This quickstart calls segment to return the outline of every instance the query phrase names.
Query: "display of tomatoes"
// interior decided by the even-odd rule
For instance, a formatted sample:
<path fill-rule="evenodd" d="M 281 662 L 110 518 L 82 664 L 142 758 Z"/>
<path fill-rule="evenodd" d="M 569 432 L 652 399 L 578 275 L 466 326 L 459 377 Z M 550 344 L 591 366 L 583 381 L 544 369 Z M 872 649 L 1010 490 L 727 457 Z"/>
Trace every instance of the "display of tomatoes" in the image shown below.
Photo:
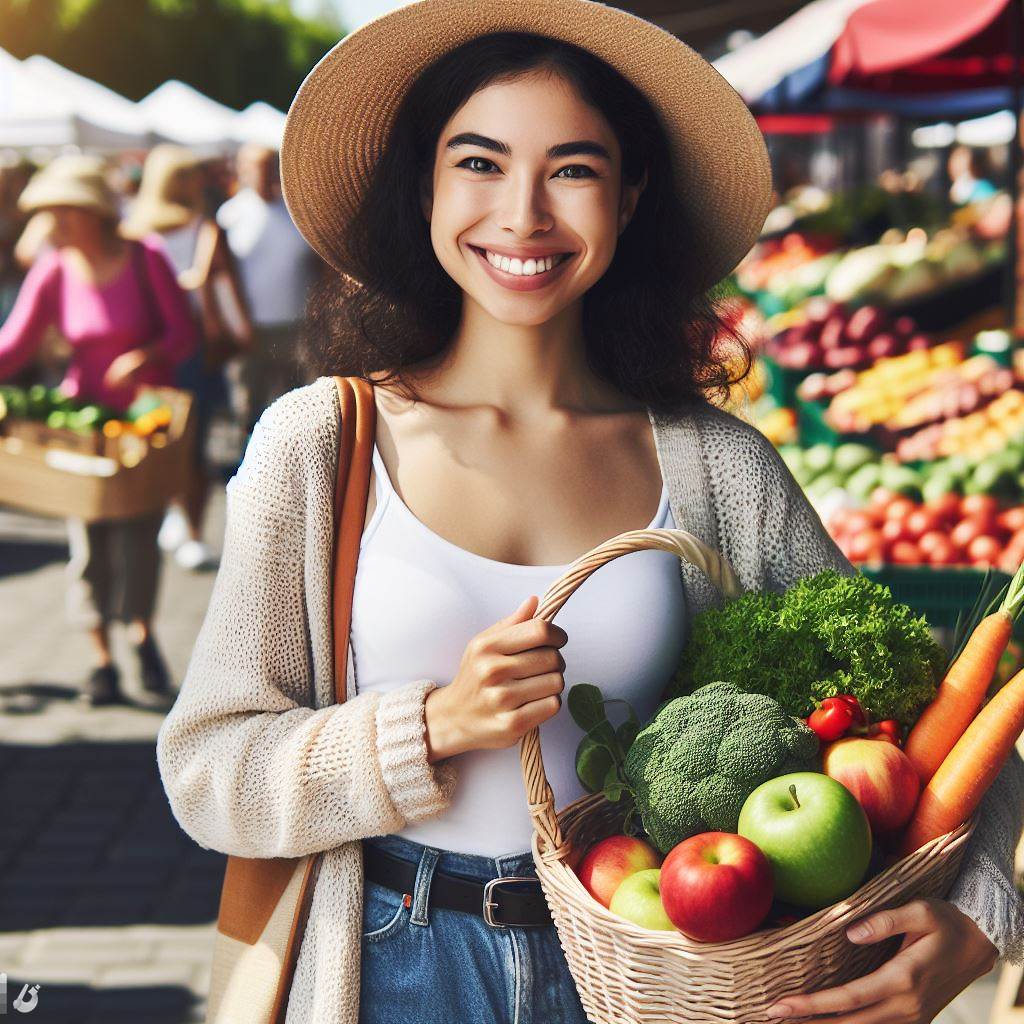
<path fill-rule="evenodd" d="M 839 509 L 828 519 L 829 530 L 844 554 L 855 564 L 880 564 L 993 567 L 1012 574 L 1024 560 L 1024 506 L 1002 509 L 991 495 L 973 495 L 962 497 L 951 493 L 924 505 L 880 488 L 874 491 L 867 506 L 859 509 Z"/>

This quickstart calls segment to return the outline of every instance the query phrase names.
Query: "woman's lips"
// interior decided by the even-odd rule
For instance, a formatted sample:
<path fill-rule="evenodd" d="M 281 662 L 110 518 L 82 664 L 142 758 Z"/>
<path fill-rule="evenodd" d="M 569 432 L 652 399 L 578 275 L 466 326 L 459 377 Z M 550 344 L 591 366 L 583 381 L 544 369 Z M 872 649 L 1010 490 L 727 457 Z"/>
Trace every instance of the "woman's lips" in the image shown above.
<path fill-rule="evenodd" d="M 499 284 L 510 290 L 519 291 L 530 291 L 537 290 L 546 286 L 555 280 L 566 266 L 574 259 L 575 254 L 569 255 L 549 271 L 531 276 L 516 275 L 506 272 L 494 267 L 487 259 L 484 251 L 474 246 L 470 246 L 480 260 L 489 276 Z"/>

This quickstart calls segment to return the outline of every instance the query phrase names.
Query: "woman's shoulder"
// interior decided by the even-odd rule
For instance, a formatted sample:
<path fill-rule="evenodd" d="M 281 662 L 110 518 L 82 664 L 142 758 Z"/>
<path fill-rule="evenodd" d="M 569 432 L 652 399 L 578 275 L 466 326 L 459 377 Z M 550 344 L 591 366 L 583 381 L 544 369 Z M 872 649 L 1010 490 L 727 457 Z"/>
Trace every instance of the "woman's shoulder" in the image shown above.
<path fill-rule="evenodd" d="M 335 386 L 331 377 L 324 376 L 281 395 L 265 409 L 254 427 L 241 464 L 229 483 L 229 493 L 250 487 L 272 496 L 279 508 L 304 514 L 307 506 L 307 496 L 311 489 L 324 487 L 324 481 L 332 479 L 337 450 L 339 410 Z"/>

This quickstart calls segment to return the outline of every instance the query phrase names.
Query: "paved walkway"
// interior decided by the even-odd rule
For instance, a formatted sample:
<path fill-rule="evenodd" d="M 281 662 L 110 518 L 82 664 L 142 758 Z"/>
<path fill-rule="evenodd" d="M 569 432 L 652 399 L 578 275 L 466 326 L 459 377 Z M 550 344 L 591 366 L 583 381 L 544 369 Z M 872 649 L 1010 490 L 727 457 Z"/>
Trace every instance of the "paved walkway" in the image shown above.
<path fill-rule="evenodd" d="M 202 849 L 183 834 L 172 817 L 157 774 L 153 742 L 164 712 L 145 707 L 123 636 L 115 637 L 115 655 L 127 671 L 125 690 L 139 702 L 136 706 L 85 710 L 74 701 L 88 655 L 87 639 L 66 629 L 63 618 L 64 568 L 67 552 L 61 523 L 0 511 L 0 634 L 5 640 L 0 664 L 0 803 L 5 817 L 0 841 L 0 974 L 7 974 L 7 1001 L 12 1007 L 25 986 L 39 985 L 32 1021 L 50 1024 L 181 1024 L 203 1020 L 212 935 L 224 863 L 223 856 Z M 177 681 L 181 680 L 209 598 L 214 575 L 185 573 L 167 559 L 155 631 Z M 994 974 L 971 987 L 938 1019 L 941 1024 L 981 1024 L 987 1018 L 996 982 Z M 223 528 L 223 493 L 218 489 L 210 509 L 206 539 L 218 550 Z"/>

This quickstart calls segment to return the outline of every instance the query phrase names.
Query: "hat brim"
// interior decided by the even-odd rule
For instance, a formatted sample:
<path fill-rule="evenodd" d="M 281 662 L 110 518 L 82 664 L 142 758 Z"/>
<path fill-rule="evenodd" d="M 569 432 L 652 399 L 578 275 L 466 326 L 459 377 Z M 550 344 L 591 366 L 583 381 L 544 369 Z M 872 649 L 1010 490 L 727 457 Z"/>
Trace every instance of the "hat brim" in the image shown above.
<path fill-rule="evenodd" d="M 29 213 L 48 208 L 64 206 L 86 209 L 105 217 L 116 220 L 120 218 L 120 211 L 107 199 L 99 195 L 92 189 L 72 179 L 62 179 L 55 176 L 44 180 L 40 178 L 29 182 L 19 197 L 18 206 L 21 211 Z"/>
<path fill-rule="evenodd" d="M 669 141 L 678 190 L 694 232 L 694 258 L 703 269 L 702 282 L 708 288 L 729 273 L 756 242 L 771 205 L 771 170 L 764 138 L 743 99 L 702 56 L 667 31 L 633 14 L 590 0 L 419 0 L 375 19 L 339 41 L 304 79 L 288 111 L 280 156 L 282 191 L 295 225 L 318 254 L 339 271 L 351 265 L 345 250 L 347 227 L 358 208 L 407 89 L 423 69 L 440 56 L 471 38 L 497 31 L 529 31 L 581 46 L 607 62 L 645 94 L 662 120 Z"/>

